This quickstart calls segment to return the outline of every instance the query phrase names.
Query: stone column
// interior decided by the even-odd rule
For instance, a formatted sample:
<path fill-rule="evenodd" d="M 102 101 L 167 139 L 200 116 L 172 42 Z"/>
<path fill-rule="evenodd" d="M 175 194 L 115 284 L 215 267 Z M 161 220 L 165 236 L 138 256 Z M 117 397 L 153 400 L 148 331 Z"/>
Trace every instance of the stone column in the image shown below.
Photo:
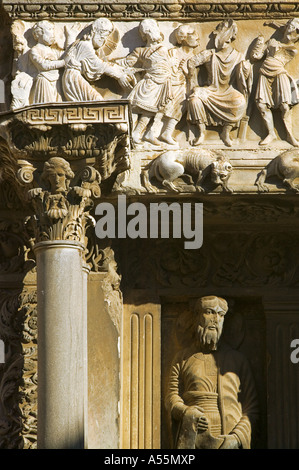
<path fill-rule="evenodd" d="M 91 196 L 99 197 L 100 193 L 99 185 L 100 177 L 97 171 L 92 168 L 86 167 L 85 171 L 75 175 L 67 161 L 59 157 L 52 157 L 44 165 L 43 172 L 38 182 L 43 182 L 43 187 L 34 187 L 27 192 L 35 214 L 34 218 L 36 242 L 34 249 L 36 255 L 37 271 L 38 347 L 38 448 L 47 449 L 68 449 L 85 448 L 85 427 L 84 408 L 86 409 L 87 331 L 87 275 L 85 259 L 87 248 L 86 228 L 94 222 L 88 211 L 92 206 Z M 18 176 L 23 181 L 32 182 L 34 178 L 34 167 L 27 164 L 19 172 Z M 71 185 L 71 181 L 76 181 L 76 185 Z"/>
<path fill-rule="evenodd" d="M 37 265 L 38 341 L 38 448 L 49 449 L 72 449 L 84 447 L 84 361 L 85 323 L 84 316 L 86 310 L 83 304 L 85 300 L 83 289 L 82 257 L 83 247 L 78 242 L 56 240 L 38 243 L 35 247 Z"/>
<path fill-rule="evenodd" d="M 88 308 L 87 310 L 88 298 L 88 292 L 87 294 L 88 286 L 88 277 L 90 270 L 89 264 L 84 263 L 82 272 L 83 276 L 82 278 L 83 284 L 82 289 L 83 311 L 83 369 L 84 407 L 84 448 L 87 449 L 88 447 L 88 337 L 87 316 Z"/>

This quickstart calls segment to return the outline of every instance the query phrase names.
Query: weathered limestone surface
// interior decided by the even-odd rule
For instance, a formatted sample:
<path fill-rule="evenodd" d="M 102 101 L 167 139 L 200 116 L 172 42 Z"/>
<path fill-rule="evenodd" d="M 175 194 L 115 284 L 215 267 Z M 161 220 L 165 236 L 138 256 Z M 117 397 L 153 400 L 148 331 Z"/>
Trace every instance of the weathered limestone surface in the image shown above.
<path fill-rule="evenodd" d="M 0 9 L 0 339 L 5 342 L 6 360 L 0 367 L 0 448 L 151 448 L 298 448 L 298 367 L 290 361 L 290 343 L 297 335 L 299 265 L 298 224 L 299 58 L 299 2 L 213 1 L 85 1 L 41 2 L 3 0 Z M 117 195 L 127 196 L 127 204 L 141 202 L 148 211 L 151 203 L 203 203 L 204 242 L 200 249 L 187 250 L 180 239 L 113 238 L 101 240 L 95 236 L 96 206 L 101 202 L 117 205 Z M 236 389 L 240 384 L 246 396 L 239 400 L 227 386 L 225 367 Z"/>

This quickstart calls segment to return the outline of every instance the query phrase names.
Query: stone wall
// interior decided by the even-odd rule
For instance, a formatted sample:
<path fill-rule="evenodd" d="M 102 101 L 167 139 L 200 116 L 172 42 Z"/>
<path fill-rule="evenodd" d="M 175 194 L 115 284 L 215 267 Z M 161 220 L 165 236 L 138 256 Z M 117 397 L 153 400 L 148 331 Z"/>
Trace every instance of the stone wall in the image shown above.
<path fill-rule="evenodd" d="M 298 366 L 290 361 L 290 342 L 298 336 L 298 199 L 298 76 L 299 2 L 208 2 L 139 2 L 105 1 L 37 3 L 3 0 L 0 9 L 0 75 L 5 91 L 0 107 L 0 336 L 5 344 L 5 363 L 0 365 L 0 448 L 29 448 L 55 446 L 99 448 L 169 448 L 176 443 L 173 433 L 173 416 L 166 411 L 168 374 L 174 356 L 193 341 L 189 335 L 198 316 L 192 317 L 192 306 L 197 298 L 213 295 L 228 302 L 222 339 L 241 357 L 246 357 L 254 374 L 244 388 L 255 387 L 259 414 L 251 435 L 253 448 L 297 448 Z M 178 238 L 122 237 L 99 240 L 94 229 L 102 214 L 95 208 L 102 202 L 117 210 L 120 196 L 126 196 L 126 204 L 141 203 L 147 211 L 152 203 L 176 203 L 180 211 L 186 202 L 192 206 L 191 224 L 195 222 L 194 204 L 203 203 L 203 246 L 188 250 Z M 76 249 L 79 272 L 68 272 L 64 282 L 56 283 L 53 296 L 62 299 L 56 307 L 49 295 L 46 269 L 54 280 L 65 268 L 62 258 L 55 254 L 57 264 L 49 266 L 45 260 L 36 264 L 38 248 L 57 250 L 59 244 Z M 47 381 L 68 396 L 78 383 L 78 414 L 55 408 L 55 400 L 44 392 Z M 60 357 L 47 357 L 46 342 L 60 337 L 60 347 L 76 374 L 65 372 L 53 377 L 44 373 L 53 363 L 59 372 Z M 225 385 L 216 382 L 217 408 L 224 429 L 227 416 L 235 416 L 236 397 L 226 413 Z M 226 445 L 247 447 L 250 436 L 245 415 L 243 433 L 230 431 Z M 44 329 L 47 314 L 54 307 L 62 331 Z M 67 344 L 82 345 L 73 364 L 67 354 Z M 37 394 L 37 346 L 41 354 L 40 390 Z M 209 376 L 223 380 L 220 366 L 212 364 Z M 71 422 L 79 434 L 75 440 L 64 424 Z M 56 441 L 55 426 L 61 430 L 61 441 Z M 209 446 L 220 445 L 213 435 Z M 62 422 L 51 419 L 59 413 Z M 43 335 L 38 342 L 37 326 Z M 73 328 L 65 327 L 70 317 Z M 47 419 L 52 427 L 47 436 Z"/>

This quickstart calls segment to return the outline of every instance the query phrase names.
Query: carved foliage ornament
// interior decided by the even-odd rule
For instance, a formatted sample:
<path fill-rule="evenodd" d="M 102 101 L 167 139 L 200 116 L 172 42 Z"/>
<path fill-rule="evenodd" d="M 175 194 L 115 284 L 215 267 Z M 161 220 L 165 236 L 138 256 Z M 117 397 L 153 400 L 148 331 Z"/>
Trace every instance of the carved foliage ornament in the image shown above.
<path fill-rule="evenodd" d="M 299 267 L 297 262 L 299 250 L 296 234 L 242 233 L 225 232 L 220 234 L 206 235 L 201 250 L 184 250 L 183 244 L 173 240 L 167 240 L 167 250 L 164 240 L 157 240 L 155 244 L 151 243 L 150 250 L 146 240 L 135 241 L 134 245 L 130 243 L 127 248 L 128 265 L 127 270 L 128 280 L 133 288 L 146 288 L 149 282 L 161 288 L 197 288 L 213 285 L 219 287 L 244 287 L 267 288 L 278 286 L 298 286 L 299 280 Z"/>
<path fill-rule="evenodd" d="M 89 214 L 89 210 L 92 206 L 92 197 L 99 198 L 101 193 L 100 186 L 101 178 L 99 172 L 91 167 L 84 168 L 75 175 L 67 161 L 59 157 L 51 157 L 44 165 L 43 171 L 39 181 L 42 186 L 37 186 L 37 176 L 34 182 L 34 174 L 35 168 L 27 162 L 23 162 L 23 167 L 19 170 L 18 175 L 21 181 L 29 183 L 35 183 L 35 187 L 28 190 L 28 199 L 34 207 L 37 241 L 54 240 L 73 240 L 85 244 L 85 235 L 86 229 L 89 225 L 94 223 L 93 219 Z"/>
<path fill-rule="evenodd" d="M 266 15 L 278 18 L 289 16 L 297 15 L 299 11 L 299 2 L 294 2 L 290 3 L 280 2 L 256 3 L 241 2 L 236 3 L 226 2 L 217 3 L 211 2 L 197 3 L 199 2 L 177 3 L 169 2 L 165 3 L 155 2 L 148 3 L 138 2 L 129 4 L 124 2 L 115 4 L 102 2 L 98 4 L 90 3 L 78 4 L 73 4 L 60 2 L 55 4 L 45 3 L 41 4 L 39 3 L 21 4 L 6 2 L 4 7 L 6 11 L 13 19 L 20 18 L 28 20 L 51 18 L 59 20 L 80 19 L 93 19 L 103 16 L 113 19 L 119 19 L 124 17 L 130 19 L 139 19 L 150 16 L 157 18 L 182 19 L 221 19 L 229 15 L 235 18 L 245 19 L 246 18 L 264 18 Z"/>
<path fill-rule="evenodd" d="M 17 291 L 2 291 L 0 293 L 0 316 L 1 338 L 9 346 L 5 357 L 6 363 L 0 365 L 0 408 L 1 412 L 0 429 L 0 449 L 7 449 L 36 448 L 37 390 L 37 336 L 36 313 L 36 292 L 24 290 L 22 294 Z"/>

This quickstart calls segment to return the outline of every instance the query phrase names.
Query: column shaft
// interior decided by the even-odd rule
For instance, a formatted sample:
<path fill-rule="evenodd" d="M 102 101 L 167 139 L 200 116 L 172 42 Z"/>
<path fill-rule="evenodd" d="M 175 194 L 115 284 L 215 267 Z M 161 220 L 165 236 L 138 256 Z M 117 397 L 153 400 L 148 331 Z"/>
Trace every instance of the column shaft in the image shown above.
<path fill-rule="evenodd" d="M 84 444 L 84 366 L 83 343 L 84 339 L 83 302 L 82 246 L 78 243 L 65 241 L 39 242 L 35 249 L 37 261 L 38 318 L 38 448 L 51 449 L 64 449 L 83 448 Z"/>

